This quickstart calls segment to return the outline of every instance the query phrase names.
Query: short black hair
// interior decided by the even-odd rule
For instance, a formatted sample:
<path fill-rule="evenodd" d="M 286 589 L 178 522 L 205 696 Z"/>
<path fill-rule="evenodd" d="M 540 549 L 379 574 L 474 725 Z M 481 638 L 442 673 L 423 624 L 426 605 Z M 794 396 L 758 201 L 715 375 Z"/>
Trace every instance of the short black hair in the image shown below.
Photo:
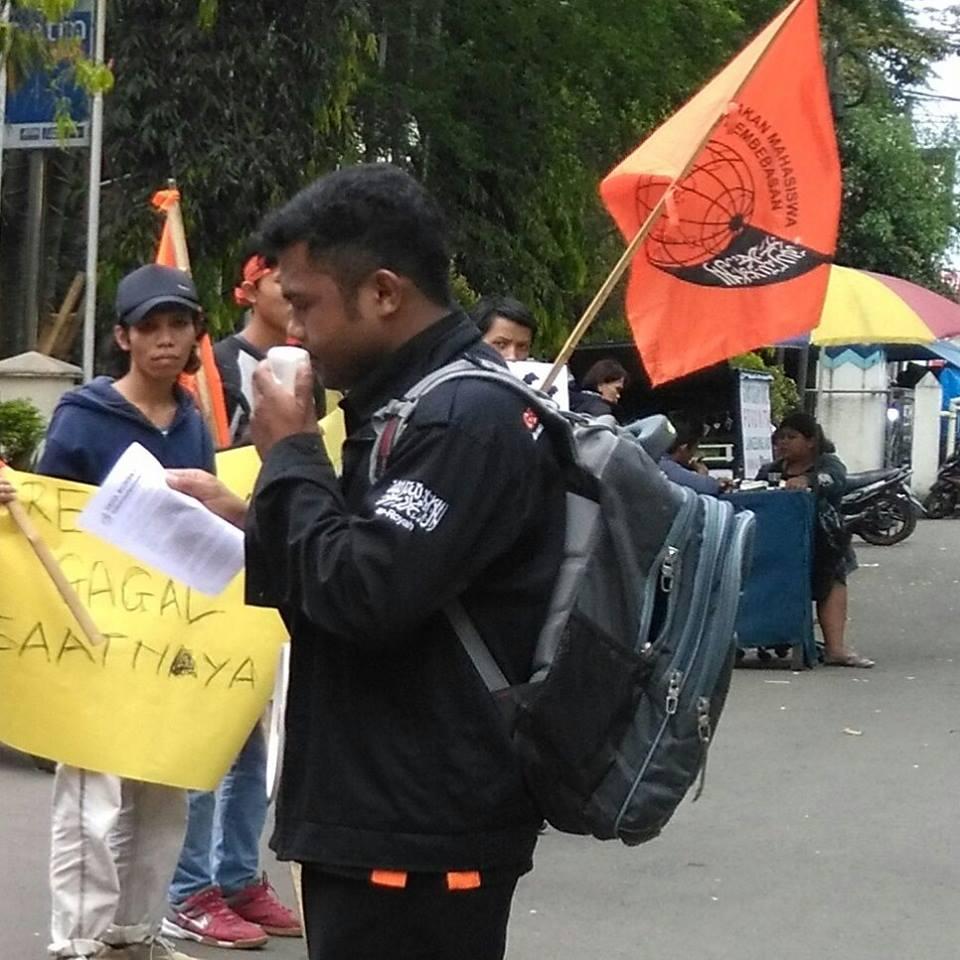
<path fill-rule="evenodd" d="M 789 413 L 781 420 L 774 433 L 774 437 L 783 430 L 793 430 L 808 439 L 814 440 L 817 454 L 830 453 L 836 453 L 836 448 L 832 441 L 826 437 L 821 426 L 813 416 L 803 411 L 796 410 Z"/>
<path fill-rule="evenodd" d="M 470 317 L 483 335 L 489 330 L 496 316 L 501 316 L 510 321 L 528 328 L 534 338 L 537 333 L 537 322 L 531 311 L 521 302 L 513 297 L 490 295 L 480 299 L 470 311 Z"/>
<path fill-rule="evenodd" d="M 391 164 L 365 164 L 340 169 L 321 177 L 265 219 L 260 231 L 266 255 L 275 256 L 296 243 L 305 242 L 312 257 L 326 265 L 342 290 L 351 294 L 371 272 L 384 267 L 410 279 L 427 298 L 440 305 L 450 305 L 450 261 L 444 218 L 435 200 L 412 176 Z"/>
<path fill-rule="evenodd" d="M 695 446 L 702 440 L 705 434 L 705 424 L 701 418 L 679 411 L 675 411 L 668 414 L 668 419 L 673 426 L 676 434 L 675 439 L 669 450 L 671 454 L 683 446 Z"/>
<path fill-rule="evenodd" d="M 586 372 L 581 383 L 582 389 L 594 391 L 602 384 L 614 382 L 622 379 L 626 382 L 627 376 L 627 371 L 617 360 L 606 358 L 597 361 Z"/>
<path fill-rule="evenodd" d="M 268 251 L 266 242 L 260 232 L 255 232 L 248 237 L 241 246 L 239 259 L 241 270 L 253 256 L 261 256 L 269 268 L 274 268 L 277 264 L 276 253 Z"/>

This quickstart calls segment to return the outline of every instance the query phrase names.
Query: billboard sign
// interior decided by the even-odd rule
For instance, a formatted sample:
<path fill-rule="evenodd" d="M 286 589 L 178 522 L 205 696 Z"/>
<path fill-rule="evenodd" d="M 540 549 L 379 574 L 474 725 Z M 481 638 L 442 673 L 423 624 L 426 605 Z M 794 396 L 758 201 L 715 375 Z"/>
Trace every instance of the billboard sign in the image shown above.
<path fill-rule="evenodd" d="M 65 80 L 66 65 L 51 70 L 37 69 L 28 74 L 16 88 L 7 93 L 3 149 L 29 149 L 89 146 L 89 97 L 82 89 Z M 85 56 L 92 57 L 94 52 L 94 0 L 78 0 L 76 6 L 58 22 L 47 22 L 35 13 L 18 7 L 11 15 L 20 27 L 42 32 L 51 46 L 62 40 L 78 40 Z M 56 120 L 58 101 L 63 98 L 69 101 L 69 114 L 75 125 L 74 130 L 64 138 L 59 137 Z"/>

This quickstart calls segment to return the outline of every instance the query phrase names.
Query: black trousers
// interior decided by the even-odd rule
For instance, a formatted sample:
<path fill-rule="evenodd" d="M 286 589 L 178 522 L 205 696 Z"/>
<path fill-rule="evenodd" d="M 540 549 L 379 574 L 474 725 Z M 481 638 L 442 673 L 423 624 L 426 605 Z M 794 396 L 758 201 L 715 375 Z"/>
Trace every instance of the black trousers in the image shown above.
<path fill-rule="evenodd" d="M 411 876 L 405 889 L 376 886 L 367 881 L 328 874 L 304 864 L 302 872 L 303 907 L 309 960 L 502 960 L 505 954 L 507 925 L 516 879 L 465 891 L 447 891 L 438 876 L 423 877 Z"/>

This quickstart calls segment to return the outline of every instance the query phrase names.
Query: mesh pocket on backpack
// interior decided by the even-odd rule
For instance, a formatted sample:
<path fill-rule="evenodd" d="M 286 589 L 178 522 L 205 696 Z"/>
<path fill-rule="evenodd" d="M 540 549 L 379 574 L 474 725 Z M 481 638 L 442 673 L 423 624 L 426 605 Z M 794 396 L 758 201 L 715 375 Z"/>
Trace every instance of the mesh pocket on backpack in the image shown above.
<path fill-rule="evenodd" d="M 563 784 L 586 800 L 615 759 L 617 745 L 630 721 L 651 668 L 647 661 L 615 640 L 590 621 L 575 612 L 570 617 L 560 648 L 547 676 L 535 694 L 519 706 L 516 731 L 519 748 L 526 758 L 532 787 L 536 793 L 536 780 Z M 571 703 L 590 702 L 590 710 L 571 709 Z"/>

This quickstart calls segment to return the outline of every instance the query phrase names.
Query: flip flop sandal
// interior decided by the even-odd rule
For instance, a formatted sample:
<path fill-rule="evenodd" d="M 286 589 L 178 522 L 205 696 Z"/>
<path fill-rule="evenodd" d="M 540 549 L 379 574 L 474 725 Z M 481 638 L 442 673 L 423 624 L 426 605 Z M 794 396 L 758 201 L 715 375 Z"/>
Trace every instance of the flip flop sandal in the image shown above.
<path fill-rule="evenodd" d="M 875 665 L 875 661 L 857 654 L 849 654 L 845 657 L 840 659 L 823 659 L 823 666 L 830 666 L 860 668 L 864 669 L 871 668 Z"/>

